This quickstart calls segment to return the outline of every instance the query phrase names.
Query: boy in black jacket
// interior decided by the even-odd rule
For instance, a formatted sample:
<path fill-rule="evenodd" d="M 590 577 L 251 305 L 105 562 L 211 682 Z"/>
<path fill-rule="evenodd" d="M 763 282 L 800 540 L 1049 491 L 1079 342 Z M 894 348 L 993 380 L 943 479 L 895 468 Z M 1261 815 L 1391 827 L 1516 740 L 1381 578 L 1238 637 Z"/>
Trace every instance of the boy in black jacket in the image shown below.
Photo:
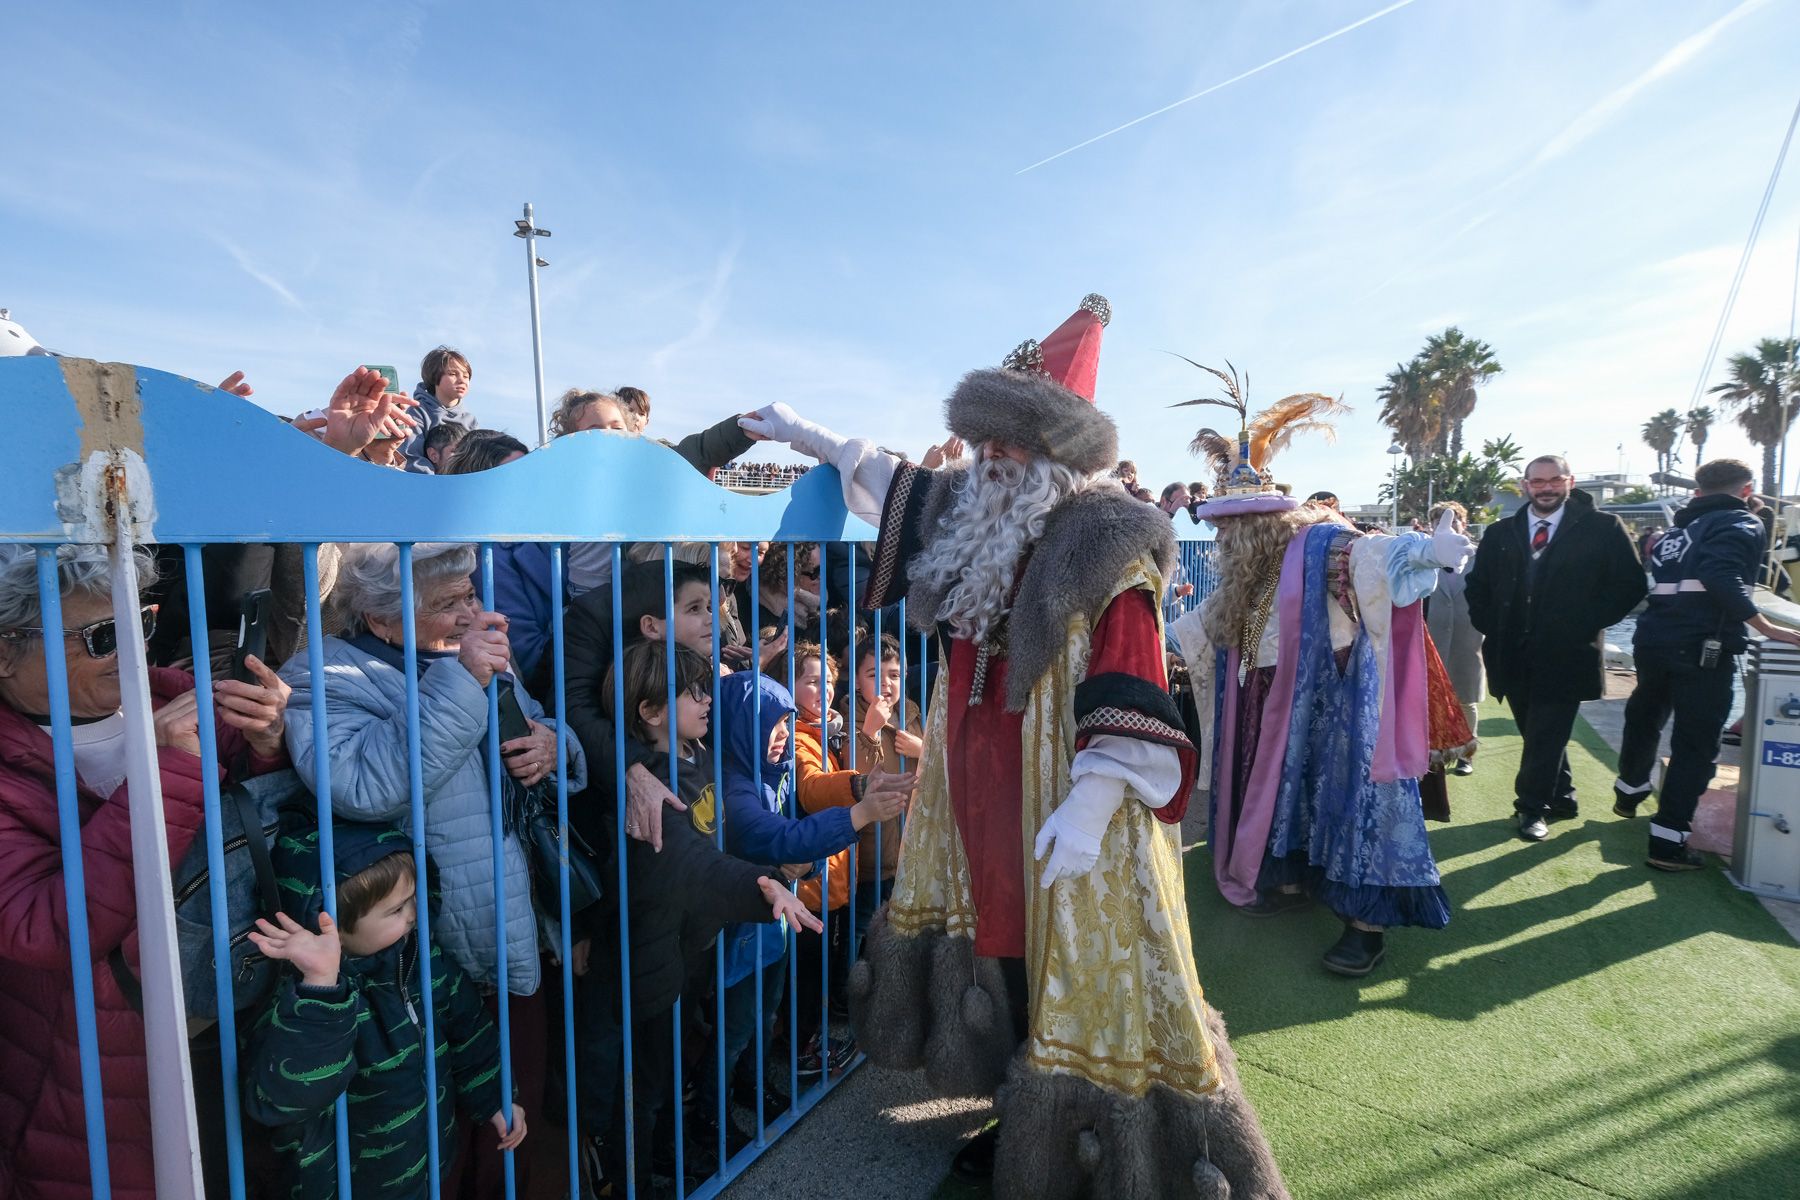
<path fill-rule="evenodd" d="M 712 672 L 706 658 L 679 644 L 675 649 L 673 740 L 677 770 L 674 791 L 687 805 L 686 814 L 669 813 L 660 852 L 635 838 L 627 841 L 628 897 L 625 904 L 630 935 L 633 1113 L 636 1169 L 639 1193 L 648 1195 L 651 1141 L 659 1114 L 672 1095 L 674 1030 L 672 1010 L 691 971 L 702 965 L 722 926 L 731 923 L 792 919 L 802 927 L 819 932 L 822 924 L 785 886 L 780 872 L 731 857 L 717 847 L 714 835 L 717 808 L 709 756 L 701 749 L 710 721 Z M 623 656 L 624 723 L 630 755 L 666 783 L 670 775 L 669 647 L 659 639 L 630 645 Z M 605 1175 L 620 1195 L 626 1167 L 622 1073 L 616 1083 L 603 1156 Z M 615 1003 L 619 998 L 616 957 L 602 954 L 595 966 Z M 608 719 L 619 719 L 612 707 L 619 664 L 608 670 L 602 696 Z M 583 1030 L 582 1037 L 607 1036 L 606 1030 Z"/>
<path fill-rule="evenodd" d="M 422 949 L 416 930 L 415 868 L 410 839 L 393 826 L 334 821 L 338 923 L 323 911 L 317 829 L 280 836 L 273 855 L 284 907 L 275 924 L 261 918 L 249 936 L 263 954 L 293 966 L 250 1035 L 243 1062 L 244 1111 L 252 1120 L 278 1129 L 275 1149 L 287 1158 L 292 1200 L 322 1200 L 338 1196 L 334 1104 L 341 1094 L 351 1101 L 350 1168 L 354 1196 L 419 1197 L 430 1196 L 422 989 L 418 968 Z M 494 1124 L 504 1151 L 518 1146 L 527 1132 L 522 1108 L 498 1103 L 499 1040 L 474 984 L 454 960 L 430 944 L 440 1188 L 450 1178 L 459 1139 L 458 1118 Z"/>

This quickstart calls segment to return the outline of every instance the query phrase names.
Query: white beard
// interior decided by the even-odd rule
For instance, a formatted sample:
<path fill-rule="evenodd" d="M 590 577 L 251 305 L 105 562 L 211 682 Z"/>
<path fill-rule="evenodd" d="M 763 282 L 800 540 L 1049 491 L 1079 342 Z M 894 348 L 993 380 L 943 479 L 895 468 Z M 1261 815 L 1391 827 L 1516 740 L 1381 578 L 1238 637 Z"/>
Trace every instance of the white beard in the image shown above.
<path fill-rule="evenodd" d="M 978 452 L 950 510 L 940 520 L 935 536 L 909 567 L 909 578 L 946 595 L 934 618 L 949 624 L 956 637 L 982 644 L 1007 614 L 1016 573 L 1027 549 L 1041 536 L 1050 511 L 1084 482 L 1072 469 L 1039 458 L 1026 465 L 1007 458 L 984 462 Z"/>

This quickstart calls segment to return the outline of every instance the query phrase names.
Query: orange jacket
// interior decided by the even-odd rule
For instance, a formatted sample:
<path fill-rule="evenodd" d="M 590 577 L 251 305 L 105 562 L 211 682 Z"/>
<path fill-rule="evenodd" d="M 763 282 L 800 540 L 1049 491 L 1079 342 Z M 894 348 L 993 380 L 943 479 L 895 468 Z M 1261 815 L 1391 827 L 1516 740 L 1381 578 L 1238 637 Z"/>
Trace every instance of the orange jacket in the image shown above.
<path fill-rule="evenodd" d="M 836 759 L 826 751 L 820 724 L 796 714 L 794 746 L 798 780 L 798 796 L 801 807 L 810 814 L 836 807 L 846 807 L 858 802 L 862 788 L 857 772 L 838 769 Z M 857 848 L 853 845 L 829 858 L 829 909 L 836 910 L 848 904 L 851 855 Z M 816 912 L 819 908 L 820 881 L 816 876 L 801 882 L 798 890 L 803 903 Z"/>

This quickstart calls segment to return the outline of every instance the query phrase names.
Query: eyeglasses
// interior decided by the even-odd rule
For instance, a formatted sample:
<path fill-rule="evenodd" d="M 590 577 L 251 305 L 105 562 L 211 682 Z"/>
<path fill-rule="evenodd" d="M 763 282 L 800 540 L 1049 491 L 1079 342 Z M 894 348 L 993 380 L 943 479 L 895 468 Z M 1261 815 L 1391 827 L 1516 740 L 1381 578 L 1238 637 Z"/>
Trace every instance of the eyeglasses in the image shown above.
<path fill-rule="evenodd" d="M 110 658 L 117 652 L 118 640 L 115 620 L 109 618 L 77 629 L 64 628 L 58 631 L 66 637 L 80 637 L 89 657 L 96 660 Z M 148 639 L 154 635 L 159 604 L 148 604 L 140 608 L 143 638 Z M 47 631 L 41 627 L 21 627 L 0 632 L 0 640 L 22 640 L 25 635 L 42 635 Z"/>

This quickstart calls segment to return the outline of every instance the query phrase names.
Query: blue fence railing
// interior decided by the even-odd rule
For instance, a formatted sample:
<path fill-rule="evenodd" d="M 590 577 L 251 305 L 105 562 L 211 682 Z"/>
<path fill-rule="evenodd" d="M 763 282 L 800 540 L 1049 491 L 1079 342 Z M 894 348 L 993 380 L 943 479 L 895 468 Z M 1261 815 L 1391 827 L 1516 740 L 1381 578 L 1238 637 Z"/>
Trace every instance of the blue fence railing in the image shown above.
<path fill-rule="evenodd" d="M 936 658 L 931 639 L 908 628 L 905 608 L 856 615 L 872 530 L 844 511 L 835 471 L 814 468 L 781 494 L 749 497 L 720 490 L 661 445 L 622 437 L 573 436 L 491 472 L 438 478 L 404 475 L 342 456 L 237 398 L 151 369 L 37 358 L 0 361 L 0 397 L 12 434 L 13 479 L 0 498 L 0 545 L 27 590 L 11 598 L 39 615 L 0 635 L 0 655 L 41 636 L 44 702 L 49 783 L 0 758 L 0 804 L 38 814 L 6 823 L 0 863 L 25 851 L 53 861 L 56 955 L 34 946 L 0 968 L 0 1023 L 48 995 L 71 1017 L 73 1045 L 45 1045 L 46 1063 L 75 1062 L 81 1122 L 53 1131 L 85 1147 L 94 1195 L 273 1195 L 278 1143 L 327 1165 L 340 1197 L 401 1164 L 439 1183 L 494 1167 L 504 1195 L 577 1195 L 605 1169 L 617 1195 L 638 1195 L 652 1179 L 680 1196 L 713 1197 L 859 1065 L 838 998 L 871 911 L 882 902 L 898 821 L 879 821 L 825 853 L 784 824 L 776 841 L 810 848 L 780 875 L 788 893 L 807 896 L 824 933 L 723 922 L 712 903 L 676 932 L 675 999 L 642 984 L 649 912 L 632 901 L 677 859 L 632 838 L 656 818 L 710 836 L 713 852 L 750 854 L 740 796 L 776 805 L 779 820 L 825 826 L 785 764 L 812 721 L 784 713 L 788 753 L 772 755 L 764 709 L 813 673 L 798 645 L 816 642 L 822 767 L 866 771 L 858 741 L 872 696 L 891 712 L 885 746 L 921 737 Z M 281 878 L 281 907 L 311 886 L 334 918 L 345 900 L 336 871 L 350 821 L 403 827 L 417 884 L 416 928 L 378 948 L 346 930 L 341 981 L 397 948 L 395 975 L 306 998 L 362 1005 L 362 1025 L 333 1026 L 281 1059 L 273 1076 L 306 1076 L 295 1100 L 262 1083 L 303 972 L 271 992 L 245 993 L 279 973 L 243 950 L 252 919 L 274 917 L 246 856 L 316 846 L 316 879 Z M 386 1034 L 415 1041 L 420 1114 L 391 1129 L 358 1113 L 373 1072 L 360 1029 L 403 1011 Z M 236 652 L 267 613 L 271 663 L 294 689 L 280 755 L 255 748 L 256 706 L 226 680 L 257 681 Z M 298 775 L 268 828 L 230 839 L 222 785 L 291 765 Z M 204 936 L 177 922 L 174 892 L 191 841 L 204 863 Z M 1175 614 L 1212 587 L 1211 545 L 1184 542 Z M 119 726 L 125 770 L 104 772 L 73 735 L 104 720 Z M 660 720 L 633 673 L 632 642 L 661 640 Z M 739 711 L 724 670 L 747 675 L 749 755 L 721 723 Z M 683 646 L 707 660 L 707 682 L 678 688 Z M 607 895 L 578 910 L 571 876 L 583 865 Z M 495 1153 L 523 1096 L 528 1135 L 518 1148 Z M 103 1098 L 143 1078 L 144 1104 L 108 1110 Z M 116 640 L 117 696 L 93 666 Z M 345 1052 L 354 1066 L 321 1104 L 321 1083 Z M 154 668 L 178 660 L 192 673 L 190 702 L 180 677 Z M 847 735 L 834 756 L 828 731 L 835 708 Z M 3 1172 L 67 1169 L 22 1157 Z M 706 709 L 704 732 L 680 724 L 688 707 Z M 129 818 L 130 849 L 102 833 Z M 703 585 L 700 625 L 681 601 Z M 213 994 L 195 1003 L 196 962 Z M 128 891 L 135 923 L 112 916 Z M 60 1120 L 49 1103 L 25 1121 Z"/>

